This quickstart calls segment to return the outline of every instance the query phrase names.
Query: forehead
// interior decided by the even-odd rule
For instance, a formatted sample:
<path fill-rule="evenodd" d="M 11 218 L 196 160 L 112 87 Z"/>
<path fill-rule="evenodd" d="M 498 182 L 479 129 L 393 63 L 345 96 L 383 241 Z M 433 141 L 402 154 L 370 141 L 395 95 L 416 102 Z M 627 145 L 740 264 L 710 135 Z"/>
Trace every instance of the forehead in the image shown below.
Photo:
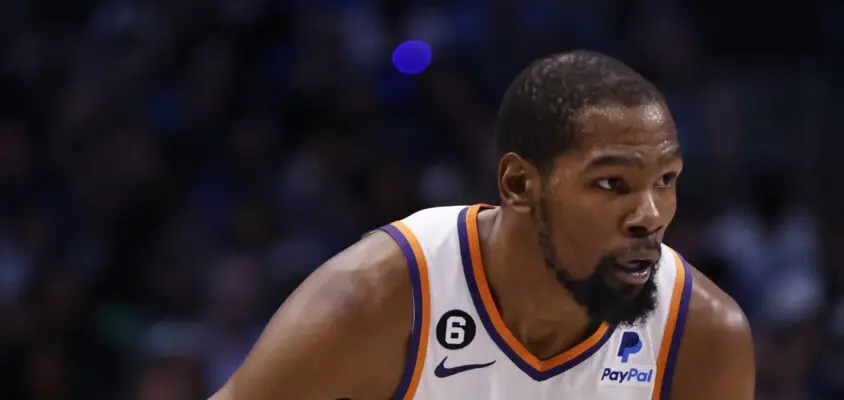
<path fill-rule="evenodd" d="M 580 128 L 579 137 L 580 148 L 587 150 L 596 147 L 618 145 L 653 145 L 669 141 L 676 142 L 676 134 L 674 124 L 670 114 L 665 106 L 660 104 L 647 104 L 638 106 L 628 106 L 614 105 L 587 107 L 580 111 L 576 118 Z"/>
<path fill-rule="evenodd" d="M 680 152 L 673 120 L 666 107 L 661 104 L 647 104 L 638 106 L 609 105 L 588 107 L 580 111 L 576 118 L 579 127 L 578 138 L 578 146 L 564 155 L 560 161 L 567 162 L 587 162 L 591 159 L 608 155 L 617 155 L 636 158 L 644 162 L 651 158 L 660 158 Z"/>

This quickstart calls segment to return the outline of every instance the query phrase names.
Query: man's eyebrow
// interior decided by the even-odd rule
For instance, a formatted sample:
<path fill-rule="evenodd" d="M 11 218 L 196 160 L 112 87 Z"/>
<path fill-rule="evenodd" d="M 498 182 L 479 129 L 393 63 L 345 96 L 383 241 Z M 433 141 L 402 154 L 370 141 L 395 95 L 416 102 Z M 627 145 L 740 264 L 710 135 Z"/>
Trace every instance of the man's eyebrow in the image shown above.
<path fill-rule="evenodd" d="M 613 154 L 611 153 L 598 156 L 588 161 L 586 168 L 587 170 L 610 166 L 630 166 L 640 168 L 644 168 L 644 162 L 638 157 L 632 156 L 625 154 Z M 658 160 L 658 165 L 664 165 L 683 157 L 680 148 L 675 146 L 671 148 L 660 156 Z"/>
<path fill-rule="evenodd" d="M 617 154 L 606 154 L 604 155 L 598 156 L 590 160 L 587 164 L 586 169 L 593 169 L 610 166 L 633 166 L 642 168 L 644 165 L 641 159 L 627 155 Z"/>

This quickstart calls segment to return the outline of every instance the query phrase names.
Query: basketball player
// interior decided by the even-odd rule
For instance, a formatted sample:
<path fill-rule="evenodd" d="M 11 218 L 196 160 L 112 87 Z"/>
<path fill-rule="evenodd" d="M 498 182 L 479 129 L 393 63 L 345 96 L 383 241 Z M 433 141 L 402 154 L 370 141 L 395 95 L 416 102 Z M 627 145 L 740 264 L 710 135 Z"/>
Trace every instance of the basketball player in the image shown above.
<path fill-rule="evenodd" d="M 496 130 L 500 159 L 497 177 L 501 204 L 496 207 L 481 205 L 426 209 L 374 232 L 325 263 L 305 281 L 281 307 L 241 367 L 213 400 L 445 399 L 500 400 L 566 399 L 644 400 L 649 399 L 751 400 L 754 396 L 754 366 L 752 340 L 747 321 L 735 302 L 661 240 L 676 211 L 675 183 L 683 167 L 674 125 L 663 97 L 653 85 L 619 61 L 597 53 L 578 51 L 537 60 L 510 85 L 500 107 Z"/>

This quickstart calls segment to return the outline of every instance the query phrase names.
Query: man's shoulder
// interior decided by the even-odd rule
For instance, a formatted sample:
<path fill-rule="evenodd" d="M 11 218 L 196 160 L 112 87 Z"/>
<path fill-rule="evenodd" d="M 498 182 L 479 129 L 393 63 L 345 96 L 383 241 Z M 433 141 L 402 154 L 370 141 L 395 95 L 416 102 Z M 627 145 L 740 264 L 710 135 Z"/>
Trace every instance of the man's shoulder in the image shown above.
<path fill-rule="evenodd" d="M 719 333 L 727 334 L 734 331 L 749 331 L 749 325 L 745 315 L 735 300 L 705 275 L 685 260 L 679 252 L 668 247 L 675 256 L 681 274 L 685 274 L 685 278 L 677 277 L 683 289 L 681 294 L 676 292 L 675 296 L 682 296 L 682 298 L 673 300 L 681 303 L 679 311 L 685 315 L 684 337 L 697 332 L 704 332 L 708 335 Z"/>
<path fill-rule="evenodd" d="M 309 279 L 318 280 L 327 292 L 333 294 L 333 300 L 347 312 L 354 314 L 365 313 L 385 314 L 396 313 L 403 314 L 412 309 L 406 303 L 410 297 L 411 287 L 406 258 L 397 242 L 386 232 L 380 229 L 367 234 L 360 240 L 337 254 L 317 269 Z"/>
<path fill-rule="evenodd" d="M 729 335 L 750 335 L 750 327 L 747 319 L 741 308 L 734 299 L 702 273 L 694 267 L 687 265 L 690 270 L 692 278 L 692 284 L 688 322 L 690 333 L 700 332 L 718 337 Z"/>
<path fill-rule="evenodd" d="M 671 393 L 671 398 L 694 399 L 753 399 L 755 368 L 753 341 L 749 323 L 745 315 L 737 303 L 726 293 L 701 272 L 687 264 L 687 268 L 692 278 L 689 309 L 679 349 L 679 355 Z"/>
<path fill-rule="evenodd" d="M 397 244 L 383 231 L 367 236 L 334 256 L 313 272 L 282 305 L 265 329 L 261 337 L 226 389 L 239 398 L 264 399 L 285 397 L 294 398 L 387 398 L 399 382 L 412 323 L 412 304 L 411 285 L 403 255 Z M 332 376 L 331 382 L 313 378 L 322 374 Z"/>

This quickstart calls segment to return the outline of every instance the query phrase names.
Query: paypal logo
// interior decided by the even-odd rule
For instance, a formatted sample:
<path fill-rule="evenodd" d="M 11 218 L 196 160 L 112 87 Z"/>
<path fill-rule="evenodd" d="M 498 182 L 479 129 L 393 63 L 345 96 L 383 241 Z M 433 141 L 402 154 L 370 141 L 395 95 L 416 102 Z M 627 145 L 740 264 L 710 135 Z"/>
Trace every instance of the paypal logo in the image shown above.
<path fill-rule="evenodd" d="M 617 356 L 621 358 L 621 363 L 628 363 L 630 356 L 639 352 L 642 348 L 642 342 L 638 334 L 633 331 L 627 331 L 623 333 Z"/>
<path fill-rule="evenodd" d="M 655 370 L 654 365 L 637 365 L 635 361 L 631 362 L 631 357 L 642 351 L 643 347 L 643 342 L 637 332 L 633 331 L 625 331 L 622 335 L 616 355 L 620 362 L 615 362 L 608 367 L 604 368 L 600 376 L 599 382 L 603 385 L 628 387 L 633 386 L 644 387 L 648 387 L 652 386 L 654 380 Z"/>
<path fill-rule="evenodd" d="M 627 370 L 614 370 L 610 368 L 604 368 L 600 381 L 609 381 L 620 384 L 627 383 L 653 383 L 654 368 L 645 369 L 631 368 Z"/>

